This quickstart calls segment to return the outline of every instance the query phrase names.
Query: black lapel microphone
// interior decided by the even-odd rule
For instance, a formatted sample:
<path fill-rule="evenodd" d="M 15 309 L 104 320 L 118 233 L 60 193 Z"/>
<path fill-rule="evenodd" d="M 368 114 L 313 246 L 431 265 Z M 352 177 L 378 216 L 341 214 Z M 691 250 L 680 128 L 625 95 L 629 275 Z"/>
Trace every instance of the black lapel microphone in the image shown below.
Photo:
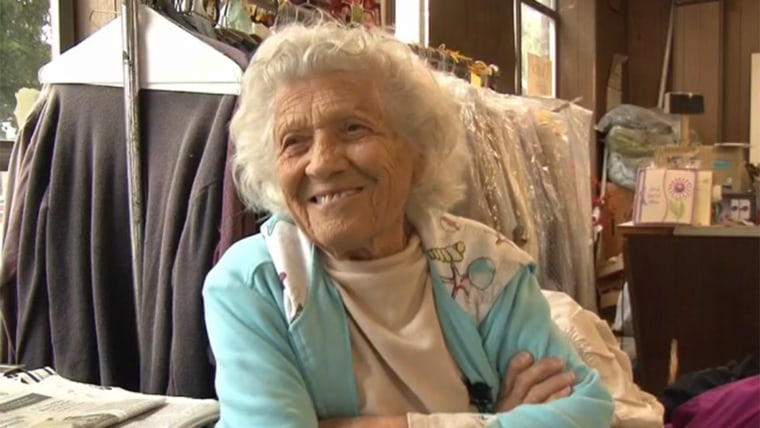
<path fill-rule="evenodd" d="M 465 378 L 463 380 L 466 386 L 469 397 L 469 403 L 477 408 L 480 413 L 488 413 L 491 411 L 493 403 L 491 391 L 491 387 L 485 382 L 471 382 Z"/>

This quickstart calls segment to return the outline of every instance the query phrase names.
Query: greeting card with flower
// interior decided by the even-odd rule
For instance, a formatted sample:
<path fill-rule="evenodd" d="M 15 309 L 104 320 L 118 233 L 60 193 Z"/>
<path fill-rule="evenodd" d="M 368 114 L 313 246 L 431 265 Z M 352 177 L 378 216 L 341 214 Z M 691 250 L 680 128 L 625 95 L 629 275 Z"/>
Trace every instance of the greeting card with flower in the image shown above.
<path fill-rule="evenodd" d="M 696 187 L 698 179 L 698 172 L 693 169 L 678 169 L 652 168 L 638 170 L 634 206 L 633 222 L 637 224 L 691 224 L 694 216 Z"/>

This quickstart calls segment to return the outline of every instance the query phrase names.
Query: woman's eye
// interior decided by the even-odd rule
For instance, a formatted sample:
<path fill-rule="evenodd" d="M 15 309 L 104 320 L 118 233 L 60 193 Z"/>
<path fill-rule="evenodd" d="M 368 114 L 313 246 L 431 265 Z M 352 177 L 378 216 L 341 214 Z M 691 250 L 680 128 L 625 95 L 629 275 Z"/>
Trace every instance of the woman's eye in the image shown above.
<path fill-rule="evenodd" d="M 288 136 L 283 139 L 282 144 L 283 148 L 288 148 L 295 145 L 299 144 L 303 139 L 299 137 L 295 136 Z"/>
<path fill-rule="evenodd" d="M 345 128 L 347 132 L 353 134 L 361 132 L 367 130 L 367 128 L 363 125 L 359 123 L 354 122 L 350 122 L 346 124 L 346 128 Z"/>
<path fill-rule="evenodd" d="M 292 135 L 294 136 L 288 136 L 282 139 L 280 151 L 283 155 L 292 156 L 296 156 L 301 154 L 308 149 L 308 144 L 309 138 L 304 136 Z"/>

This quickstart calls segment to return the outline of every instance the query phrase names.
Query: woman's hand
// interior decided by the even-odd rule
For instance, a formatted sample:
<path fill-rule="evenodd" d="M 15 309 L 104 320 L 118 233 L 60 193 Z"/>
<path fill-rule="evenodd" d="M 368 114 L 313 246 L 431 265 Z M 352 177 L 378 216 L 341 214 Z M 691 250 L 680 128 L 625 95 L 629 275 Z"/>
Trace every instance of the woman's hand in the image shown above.
<path fill-rule="evenodd" d="M 510 362 L 507 374 L 503 382 L 499 398 L 494 409 L 496 413 L 509 411 L 521 404 L 535 404 L 544 403 L 558 398 L 562 398 L 570 395 L 576 377 L 572 371 L 563 373 L 564 363 L 561 359 L 552 358 L 544 359 L 534 363 L 533 357 L 528 352 L 522 352 L 514 356 Z"/>
<path fill-rule="evenodd" d="M 404 416 L 362 416 L 364 417 L 342 418 L 338 418 L 323 420 L 319 422 L 319 428 L 407 428 L 407 418 Z"/>

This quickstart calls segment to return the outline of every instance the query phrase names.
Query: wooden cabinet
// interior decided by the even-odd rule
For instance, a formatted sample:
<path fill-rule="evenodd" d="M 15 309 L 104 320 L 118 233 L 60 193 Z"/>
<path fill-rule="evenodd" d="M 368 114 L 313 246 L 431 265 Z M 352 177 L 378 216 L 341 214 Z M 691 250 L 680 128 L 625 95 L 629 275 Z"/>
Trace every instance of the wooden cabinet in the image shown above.
<path fill-rule="evenodd" d="M 678 339 L 679 373 L 683 374 L 702 369 L 722 365 L 732 359 L 740 359 L 749 354 L 760 355 L 760 227 L 742 228 L 708 227 L 662 227 L 654 228 L 623 226 L 625 260 L 630 294 L 637 354 L 636 382 L 645 390 L 656 395 L 666 387 L 667 381 L 671 339 Z"/>

